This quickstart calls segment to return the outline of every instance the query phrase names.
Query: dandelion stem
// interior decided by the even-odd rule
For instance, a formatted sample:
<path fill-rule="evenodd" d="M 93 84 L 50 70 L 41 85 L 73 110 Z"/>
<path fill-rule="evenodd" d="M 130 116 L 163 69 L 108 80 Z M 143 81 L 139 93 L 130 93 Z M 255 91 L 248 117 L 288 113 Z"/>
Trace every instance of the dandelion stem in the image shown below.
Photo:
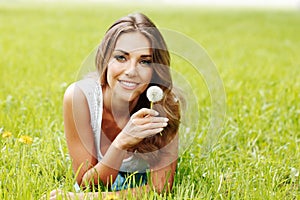
<path fill-rule="evenodd" d="M 153 101 L 150 101 L 150 109 L 153 109 Z M 162 132 L 160 132 L 161 137 L 162 136 Z"/>

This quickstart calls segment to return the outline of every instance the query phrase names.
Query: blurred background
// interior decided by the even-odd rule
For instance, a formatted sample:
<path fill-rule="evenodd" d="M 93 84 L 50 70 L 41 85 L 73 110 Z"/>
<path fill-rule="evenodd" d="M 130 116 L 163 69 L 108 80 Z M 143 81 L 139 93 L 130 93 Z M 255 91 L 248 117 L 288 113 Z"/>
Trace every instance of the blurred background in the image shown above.
<path fill-rule="evenodd" d="M 120 2 L 125 3 L 123 2 L 130 3 L 138 3 L 163 4 L 184 5 L 182 4 L 189 5 L 193 5 L 220 7 L 236 7 L 269 8 L 292 9 L 300 9 L 300 0 L 242 0 L 244 1 L 238 0 L 128 0 L 124 1 L 118 0 L 0 0 L 0 2 L 8 2 L 12 3 L 17 2 L 69 2 L 80 2 L 84 3 L 91 2 L 99 2 L 116 3 Z"/>

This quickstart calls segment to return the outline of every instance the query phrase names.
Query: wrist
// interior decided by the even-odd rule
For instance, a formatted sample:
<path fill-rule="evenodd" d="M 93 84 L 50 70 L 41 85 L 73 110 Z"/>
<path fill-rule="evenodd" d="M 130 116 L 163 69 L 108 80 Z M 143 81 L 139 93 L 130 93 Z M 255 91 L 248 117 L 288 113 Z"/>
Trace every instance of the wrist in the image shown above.
<path fill-rule="evenodd" d="M 128 148 L 126 144 L 125 139 L 121 138 L 122 137 L 121 134 L 121 132 L 115 139 L 112 144 L 114 147 L 120 150 L 127 150 Z"/>
<path fill-rule="evenodd" d="M 127 150 L 126 146 L 123 140 L 117 137 L 116 137 L 112 144 L 112 146 L 113 146 L 118 149 L 121 150 Z"/>
<path fill-rule="evenodd" d="M 80 185 L 85 187 L 89 185 L 92 178 L 93 178 L 94 172 L 95 170 L 93 166 L 91 169 L 87 170 L 84 174 L 82 178 L 81 183 Z"/>

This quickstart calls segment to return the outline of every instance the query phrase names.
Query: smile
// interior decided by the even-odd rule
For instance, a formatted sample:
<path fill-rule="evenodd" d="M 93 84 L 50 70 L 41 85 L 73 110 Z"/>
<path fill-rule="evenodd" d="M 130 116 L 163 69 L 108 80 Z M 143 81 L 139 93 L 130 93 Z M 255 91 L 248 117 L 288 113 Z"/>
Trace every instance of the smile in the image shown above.
<path fill-rule="evenodd" d="M 139 84 L 139 83 L 128 81 L 123 80 L 119 80 L 119 82 L 122 86 L 123 87 L 126 89 L 135 89 Z"/>

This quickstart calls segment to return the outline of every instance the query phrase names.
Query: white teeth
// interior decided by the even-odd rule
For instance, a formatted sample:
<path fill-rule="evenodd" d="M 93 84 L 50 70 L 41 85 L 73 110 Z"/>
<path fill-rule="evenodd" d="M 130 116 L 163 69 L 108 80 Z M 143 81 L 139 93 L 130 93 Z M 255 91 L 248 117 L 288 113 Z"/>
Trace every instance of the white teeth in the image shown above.
<path fill-rule="evenodd" d="M 120 81 L 122 84 L 128 87 L 133 87 L 137 86 L 137 83 L 129 82 L 124 81 Z"/>

